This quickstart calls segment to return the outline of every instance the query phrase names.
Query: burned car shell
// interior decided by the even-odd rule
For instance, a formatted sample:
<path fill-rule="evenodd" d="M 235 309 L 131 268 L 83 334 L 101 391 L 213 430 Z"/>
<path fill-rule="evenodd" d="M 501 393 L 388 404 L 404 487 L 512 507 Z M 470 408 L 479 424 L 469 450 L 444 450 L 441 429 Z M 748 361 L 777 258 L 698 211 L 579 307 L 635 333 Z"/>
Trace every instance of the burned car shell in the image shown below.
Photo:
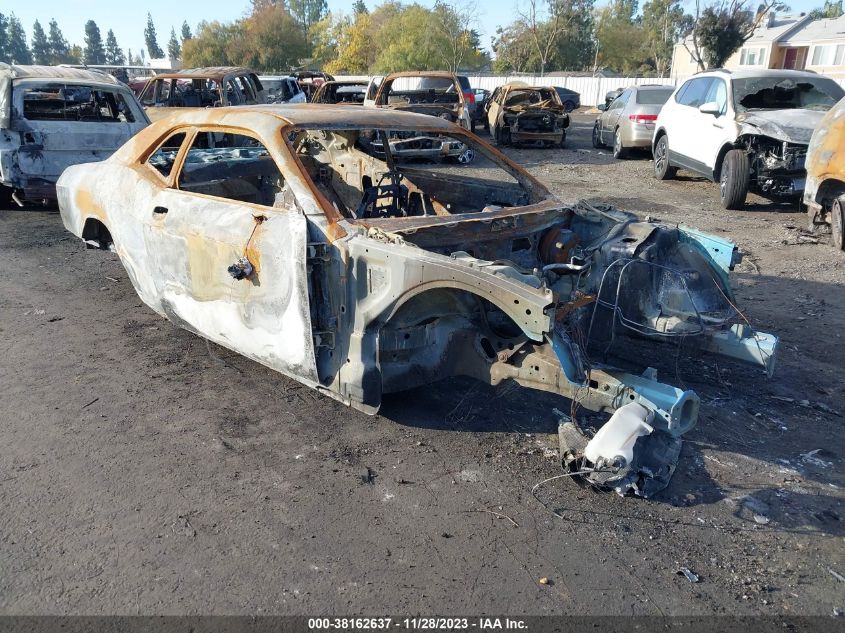
<path fill-rule="evenodd" d="M 253 105 L 266 103 L 264 88 L 255 72 L 248 68 L 223 66 L 186 69 L 175 72 L 158 74 L 149 79 L 139 99 L 150 119 L 154 121 L 165 117 L 173 112 L 189 108 L 199 108 Z"/>
<path fill-rule="evenodd" d="M 681 336 L 705 349 L 772 369 L 777 338 L 737 324 L 727 274 L 739 258 L 733 243 L 688 229 L 637 221 L 635 217 L 611 208 L 561 203 L 528 173 L 467 132 L 439 118 L 364 108 L 304 105 L 189 111 L 151 125 L 106 162 L 69 169 L 59 182 L 61 216 L 67 229 L 90 245 L 116 250 L 143 302 L 173 322 L 251 358 L 368 414 L 378 411 L 384 395 L 463 374 L 494 385 L 508 380 L 566 397 L 589 409 L 613 411 L 628 403 L 640 403 L 653 429 L 676 438 L 696 424 L 699 402 L 695 393 L 658 382 L 653 369 L 638 375 L 586 359 L 590 337 L 608 346 L 624 332 L 646 334 L 646 341 Z M 460 175 L 475 168 L 454 166 L 455 176 L 408 169 L 405 177 L 462 212 L 451 213 L 443 203 L 436 212 L 397 217 L 361 217 L 343 211 L 338 203 L 367 191 L 363 182 L 385 171 L 385 163 L 359 150 L 360 130 L 373 128 L 453 135 L 477 150 L 515 180 L 513 187 Z M 204 132 L 246 132 L 260 141 L 285 181 L 273 207 L 178 190 L 177 179 L 192 137 Z M 186 132 L 169 176 L 164 177 L 146 161 L 166 138 Z M 510 197 L 510 206 L 485 202 Z"/>
<path fill-rule="evenodd" d="M 505 145 L 518 142 L 540 142 L 556 144 L 563 144 L 566 137 L 566 129 L 569 125 L 569 118 L 557 92 L 553 87 L 533 87 L 521 82 L 512 82 L 496 89 L 485 105 L 488 125 L 492 135 L 498 144 Z M 521 96 L 525 96 L 524 102 L 512 103 Z"/>
<path fill-rule="evenodd" d="M 130 90 L 111 76 L 101 72 L 61 67 L 39 66 L 24 66 L 0 64 L 0 194 L 7 199 L 14 191 L 17 200 L 44 203 L 55 202 L 55 183 L 64 169 L 73 164 L 104 160 L 136 133 L 148 125 L 149 121 Z"/>
<path fill-rule="evenodd" d="M 816 128 L 811 139 L 805 162 L 807 175 L 804 196 L 811 227 L 821 224 L 830 224 L 831 228 L 833 244 L 841 250 L 845 250 L 845 175 L 845 153 L 842 148 L 845 141 L 845 97 L 828 111 Z"/>
<path fill-rule="evenodd" d="M 471 119 L 469 107 L 465 100 L 462 88 L 456 74 L 444 71 L 409 71 L 407 72 L 393 73 L 385 77 L 379 85 L 373 101 L 375 107 L 386 108 L 399 111 L 412 112 L 434 116 L 456 123 L 465 129 L 471 129 Z M 406 90 L 407 98 L 400 101 L 395 100 L 391 101 L 391 91 L 395 83 L 409 82 L 414 79 L 418 79 L 423 82 L 427 79 L 435 81 L 440 80 L 451 82 L 451 86 L 447 88 L 449 99 L 438 99 L 435 93 L 433 100 L 428 96 L 435 90 Z M 417 92 L 420 98 L 414 98 Z"/>
<path fill-rule="evenodd" d="M 363 80 L 349 80 L 347 81 L 328 81 L 322 84 L 315 92 L 312 98 L 312 103 L 354 105 L 363 105 L 366 93 L 368 82 Z"/>

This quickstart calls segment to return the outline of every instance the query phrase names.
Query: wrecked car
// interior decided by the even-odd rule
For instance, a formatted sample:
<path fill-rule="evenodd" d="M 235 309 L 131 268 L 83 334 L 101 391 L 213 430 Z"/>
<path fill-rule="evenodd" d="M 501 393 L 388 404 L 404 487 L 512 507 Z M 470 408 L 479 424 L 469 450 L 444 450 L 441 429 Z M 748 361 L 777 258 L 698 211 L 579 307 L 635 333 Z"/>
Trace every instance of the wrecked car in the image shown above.
<path fill-rule="evenodd" d="M 444 71 L 433 71 L 419 72 L 411 71 L 391 74 L 383 79 L 374 78 L 373 82 L 380 80 L 372 102 L 374 106 L 398 111 L 419 113 L 438 117 L 457 124 L 466 129 L 471 129 L 472 125 L 468 94 L 472 94 L 467 85 L 467 95 L 459 79 L 455 74 Z"/>
<path fill-rule="evenodd" d="M 833 245 L 840 250 L 845 250 L 845 153 L 842 148 L 845 137 L 845 98 L 830 109 L 816 128 L 810 142 L 805 162 L 807 177 L 804 198 L 812 230 L 823 224 L 830 226 Z"/>
<path fill-rule="evenodd" d="M 590 449 L 574 418 L 566 429 L 566 460 L 581 472 L 616 473 L 631 488 L 648 495 L 649 467 L 657 445 L 675 447 L 696 422 L 700 400 L 694 392 L 660 382 L 647 362 L 664 354 L 658 342 L 684 340 L 684 348 L 708 351 L 773 369 L 776 337 L 753 330 L 740 320 L 728 277 L 740 254 L 731 242 L 690 229 L 647 222 L 608 206 L 563 203 L 528 173 L 463 128 L 436 117 L 371 108 L 268 106 L 185 112 L 149 126 L 105 162 L 68 168 L 58 183 L 61 216 L 67 229 L 91 247 L 116 251 L 143 303 L 174 323 L 263 364 L 365 413 L 376 414 L 384 396 L 457 376 L 469 376 L 494 386 L 507 381 L 559 395 L 589 410 L 613 412 L 632 402 L 640 408 L 624 412 L 625 423 L 641 421 L 630 460 L 616 430 Z M 375 150 L 371 139 L 388 137 L 396 130 L 471 146 L 478 158 L 472 165 L 398 163 L 389 143 Z M 619 340 L 641 340 L 647 353 L 637 355 L 638 372 L 592 357 L 595 348 L 620 350 Z"/>
<path fill-rule="evenodd" d="M 804 163 L 808 145 L 813 131 L 826 112 L 845 95 L 845 91 L 832 79 L 808 72 L 789 70 L 749 70 L 737 71 L 715 70 L 698 74 L 681 85 L 663 106 L 657 118 L 652 144 L 655 177 L 661 180 L 672 178 L 679 167 L 693 172 L 719 183 L 721 204 L 726 209 L 743 209 L 749 190 L 771 199 L 800 198 L 804 190 L 806 173 Z"/>
<path fill-rule="evenodd" d="M 60 67 L 0 64 L 0 202 L 5 208 L 12 199 L 22 206 L 25 202 L 44 204 L 55 203 L 55 183 L 65 168 L 73 164 L 104 160 L 150 122 L 130 90 L 113 77 L 102 72 Z"/>
<path fill-rule="evenodd" d="M 326 82 L 330 81 L 334 81 L 334 77 L 327 73 L 321 71 L 299 70 L 291 73 L 291 75 L 297 82 L 303 92 L 304 91 L 309 102 L 318 88 Z"/>
<path fill-rule="evenodd" d="M 367 86 L 367 82 L 362 80 L 352 80 L 348 81 L 331 81 L 323 83 L 316 91 L 312 98 L 312 103 L 329 104 L 363 105 Z"/>
<path fill-rule="evenodd" d="M 210 67 L 206 68 L 186 69 L 176 72 L 159 74 L 149 79 L 140 97 L 140 101 L 151 120 L 159 120 L 174 111 L 186 108 L 204 108 L 262 104 L 266 102 L 264 88 L 255 72 L 247 68 L 233 67 Z"/>
<path fill-rule="evenodd" d="M 264 90 L 267 103 L 307 103 L 306 94 L 300 87 L 295 78 L 290 76 L 266 75 L 262 75 L 258 77 Z"/>
<path fill-rule="evenodd" d="M 562 147 L 565 141 L 569 118 L 557 92 L 553 87 L 532 87 L 522 82 L 511 82 L 495 89 L 485 106 L 487 115 L 487 126 L 496 143 L 500 145 L 529 142 Z"/>

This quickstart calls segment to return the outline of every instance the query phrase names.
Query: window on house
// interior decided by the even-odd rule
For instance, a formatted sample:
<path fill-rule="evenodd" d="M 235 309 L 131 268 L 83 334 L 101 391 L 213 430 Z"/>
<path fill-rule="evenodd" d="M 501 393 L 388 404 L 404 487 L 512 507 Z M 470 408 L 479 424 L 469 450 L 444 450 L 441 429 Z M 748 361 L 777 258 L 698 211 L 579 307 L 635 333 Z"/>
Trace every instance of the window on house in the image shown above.
<path fill-rule="evenodd" d="M 817 66 L 838 66 L 842 64 L 843 58 L 843 53 L 845 53 L 845 45 L 826 45 L 822 46 L 815 46 L 813 52 L 812 61 L 812 65 Z"/>
<path fill-rule="evenodd" d="M 744 48 L 741 50 L 740 61 L 740 65 L 745 66 L 758 66 L 764 64 L 765 52 L 765 48 L 759 47 L 753 47 L 751 48 Z"/>

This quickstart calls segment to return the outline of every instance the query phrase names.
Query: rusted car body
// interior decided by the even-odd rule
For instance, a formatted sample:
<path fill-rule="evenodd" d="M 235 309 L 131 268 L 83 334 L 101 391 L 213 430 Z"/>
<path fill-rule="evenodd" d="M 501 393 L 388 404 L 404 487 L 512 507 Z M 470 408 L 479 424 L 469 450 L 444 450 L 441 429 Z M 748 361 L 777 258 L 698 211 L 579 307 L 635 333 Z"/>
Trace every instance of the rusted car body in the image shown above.
<path fill-rule="evenodd" d="M 46 204 L 55 202 L 55 183 L 64 169 L 73 164 L 104 160 L 136 133 L 148 125 L 149 121 L 130 90 L 111 76 L 101 72 L 61 67 L 39 66 L 24 66 L 0 64 L 0 199 L 7 203 L 12 197 L 22 205 L 25 201 Z"/>
<path fill-rule="evenodd" d="M 675 442 L 696 423 L 700 399 L 692 392 L 656 381 L 656 371 L 632 372 L 588 359 L 594 348 L 623 350 L 629 336 L 648 346 L 683 336 L 685 349 L 707 350 L 772 368 L 777 338 L 740 325 L 727 275 L 739 257 L 733 243 L 695 231 L 643 221 L 613 208 L 559 202 L 538 180 L 466 130 L 436 117 L 366 107 L 268 106 L 186 112 L 149 126 L 106 162 L 67 169 L 58 186 L 64 226 L 91 246 L 117 251 L 140 298 L 155 311 L 179 325 L 253 359 L 366 413 L 378 412 L 383 396 L 463 374 L 493 385 L 508 381 L 563 396 L 588 409 L 613 411 L 628 403 L 639 403 L 651 429 Z M 387 146 L 373 144 L 394 131 L 455 140 L 472 148 L 479 157 L 472 165 L 398 163 Z M 646 470 L 629 464 L 626 476 L 638 481 Z M 636 355 L 642 370 L 649 355 Z"/>
<path fill-rule="evenodd" d="M 808 211 L 811 228 L 821 225 L 830 225 L 833 245 L 837 248 L 845 251 L 845 150 L 845 98 L 828 111 L 813 133 L 805 160 L 806 182 L 803 199 Z"/>
<path fill-rule="evenodd" d="M 186 108 L 202 108 L 251 105 L 262 104 L 266 102 L 263 86 L 255 72 L 247 68 L 235 67 L 208 67 L 206 68 L 186 69 L 176 72 L 159 74 L 149 79 L 140 97 L 140 101 L 151 120 L 158 120 L 173 112 Z"/>
<path fill-rule="evenodd" d="M 316 91 L 312 98 L 311 102 L 324 104 L 363 105 L 366 93 L 368 82 L 360 80 L 351 80 L 349 81 L 331 81 L 323 83 Z"/>
<path fill-rule="evenodd" d="M 552 87 L 533 87 L 521 82 L 511 82 L 495 89 L 486 104 L 487 124 L 497 144 L 504 145 L 523 142 L 535 142 L 562 146 L 566 137 L 566 129 L 569 125 L 569 117 L 557 91 Z"/>
<path fill-rule="evenodd" d="M 410 71 L 390 74 L 382 80 L 374 97 L 374 106 L 382 108 L 387 108 L 398 111 L 419 113 L 437 117 L 456 123 L 465 129 L 471 129 L 471 119 L 469 106 L 464 95 L 464 91 L 456 75 L 445 71 Z"/>

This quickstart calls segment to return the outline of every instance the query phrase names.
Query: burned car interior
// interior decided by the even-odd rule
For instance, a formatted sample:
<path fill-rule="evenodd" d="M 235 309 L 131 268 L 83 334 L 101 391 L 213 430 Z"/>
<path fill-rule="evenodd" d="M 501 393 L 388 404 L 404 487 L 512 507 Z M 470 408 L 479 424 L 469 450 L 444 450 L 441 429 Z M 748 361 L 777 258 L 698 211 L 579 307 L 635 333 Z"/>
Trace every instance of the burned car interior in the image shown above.
<path fill-rule="evenodd" d="M 467 137 L 447 134 L 423 134 L 418 131 L 374 129 L 352 130 L 311 130 L 293 132 L 292 147 L 314 182 L 343 216 L 351 219 L 366 218 L 388 218 L 461 214 L 524 205 L 529 202 L 529 193 L 511 174 L 488 158 L 478 157 L 471 167 L 448 160 L 451 149 L 463 151 L 472 143 Z M 402 153 L 408 148 L 410 155 Z"/>
<path fill-rule="evenodd" d="M 51 83 L 23 89 L 23 117 L 30 121 L 45 121 L 49 120 L 68 121 L 111 122 L 135 122 L 135 117 L 126 102 L 123 94 L 114 90 L 76 84 L 64 84 Z"/>

